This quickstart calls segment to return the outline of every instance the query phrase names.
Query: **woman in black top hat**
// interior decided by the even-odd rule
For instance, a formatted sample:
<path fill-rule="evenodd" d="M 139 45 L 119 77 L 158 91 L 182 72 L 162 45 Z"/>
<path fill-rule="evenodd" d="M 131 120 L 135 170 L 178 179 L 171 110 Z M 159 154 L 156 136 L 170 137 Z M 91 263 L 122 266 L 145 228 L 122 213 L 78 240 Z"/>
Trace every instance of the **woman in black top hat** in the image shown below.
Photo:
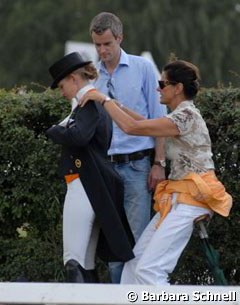
<path fill-rule="evenodd" d="M 95 89 L 89 82 L 97 77 L 96 68 L 88 61 L 84 61 L 79 53 L 75 52 L 65 56 L 50 67 L 49 71 L 54 80 L 51 86 L 52 89 L 59 88 L 63 96 L 72 102 L 72 110 L 70 115 L 60 123 L 51 127 L 47 131 L 47 135 L 55 143 L 62 144 L 61 175 L 65 177 L 67 185 L 67 191 L 64 204 L 63 219 L 63 233 L 64 263 L 66 270 L 67 282 L 92 282 L 96 281 L 94 274 L 96 250 L 101 259 L 105 261 L 128 261 L 134 257 L 132 250 L 133 239 L 123 208 L 123 185 L 118 175 L 107 160 L 107 151 L 111 140 L 112 124 L 111 120 L 103 108 L 97 103 L 89 103 L 81 109 L 78 105 L 78 101 L 87 91 Z"/>

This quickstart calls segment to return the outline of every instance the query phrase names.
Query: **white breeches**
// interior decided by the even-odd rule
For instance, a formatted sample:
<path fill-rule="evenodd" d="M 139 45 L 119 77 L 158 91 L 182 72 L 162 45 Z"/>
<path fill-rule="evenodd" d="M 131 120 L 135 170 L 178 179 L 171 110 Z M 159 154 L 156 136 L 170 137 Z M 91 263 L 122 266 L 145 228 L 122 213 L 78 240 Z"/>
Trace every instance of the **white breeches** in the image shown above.
<path fill-rule="evenodd" d="M 95 220 L 95 214 L 85 191 L 80 180 L 81 179 L 76 179 L 67 184 L 67 192 L 65 198 L 63 214 L 63 255 L 64 265 L 68 260 L 72 259 L 76 260 L 82 267 L 88 270 L 95 268 L 95 257 L 96 249 L 99 233 L 99 227 Z"/>
<path fill-rule="evenodd" d="M 174 269 L 182 252 L 186 246 L 191 236 L 193 229 L 193 220 L 199 216 L 207 213 L 212 214 L 210 210 L 204 208 L 183 204 L 174 204 L 171 210 L 163 221 L 158 229 L 156 229 L 156 224 L 159 220 L 160 214 L 156 214 L 144 231 L 134 248 L 135 258 L 125 263 L 121 279 L 121 284 L 130 284 L 169 285 L 168 280 L 168 274 L 174 271 Z"/>

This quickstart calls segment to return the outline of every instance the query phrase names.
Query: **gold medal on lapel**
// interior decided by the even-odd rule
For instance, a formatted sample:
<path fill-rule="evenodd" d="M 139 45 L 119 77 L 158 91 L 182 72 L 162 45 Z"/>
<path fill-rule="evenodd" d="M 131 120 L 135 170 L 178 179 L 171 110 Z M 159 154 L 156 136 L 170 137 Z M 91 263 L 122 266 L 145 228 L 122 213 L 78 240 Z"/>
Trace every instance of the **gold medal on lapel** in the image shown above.
<path fill-rule="evenodd" d="M 79 159 L 75 159 L 75 166 L 78 168 L 82 167 L 81 166 L 81 160 Z"/>

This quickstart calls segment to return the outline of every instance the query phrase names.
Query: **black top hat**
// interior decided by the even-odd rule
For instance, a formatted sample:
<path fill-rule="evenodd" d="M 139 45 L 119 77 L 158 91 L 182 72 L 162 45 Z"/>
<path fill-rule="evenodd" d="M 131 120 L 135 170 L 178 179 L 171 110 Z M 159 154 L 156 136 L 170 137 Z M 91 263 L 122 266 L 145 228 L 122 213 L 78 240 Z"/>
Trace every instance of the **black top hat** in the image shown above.
<path fill-rule="evenodd" d="M 90 61 L 84 61 L 80 54 L 78 52 L 74 52 L 65 56 L 61 59 L 53 64 L 49 69 L 49 73 L 50 73 L 54 80 L 51 86 L 51 89 L 55 89 L 60 81 L 72 72 L 79 68 L 80 68 L 92 62 Z"/>

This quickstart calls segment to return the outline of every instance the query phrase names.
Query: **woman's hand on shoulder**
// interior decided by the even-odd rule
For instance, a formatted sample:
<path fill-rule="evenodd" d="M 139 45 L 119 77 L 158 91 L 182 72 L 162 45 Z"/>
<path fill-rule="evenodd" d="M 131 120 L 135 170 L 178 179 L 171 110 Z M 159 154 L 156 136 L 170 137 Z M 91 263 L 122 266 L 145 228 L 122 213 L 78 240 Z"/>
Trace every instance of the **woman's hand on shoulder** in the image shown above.
<path fill-rule="evenodd" d="M 80 99 L 78 103 L 79 103 L 80 107 L 83 107 L 88 101 L 93 100 L 100 103 L 101 105 L 107 97 L 107 96 L 96 90 L 91 90 L 89 91 Z"/>

